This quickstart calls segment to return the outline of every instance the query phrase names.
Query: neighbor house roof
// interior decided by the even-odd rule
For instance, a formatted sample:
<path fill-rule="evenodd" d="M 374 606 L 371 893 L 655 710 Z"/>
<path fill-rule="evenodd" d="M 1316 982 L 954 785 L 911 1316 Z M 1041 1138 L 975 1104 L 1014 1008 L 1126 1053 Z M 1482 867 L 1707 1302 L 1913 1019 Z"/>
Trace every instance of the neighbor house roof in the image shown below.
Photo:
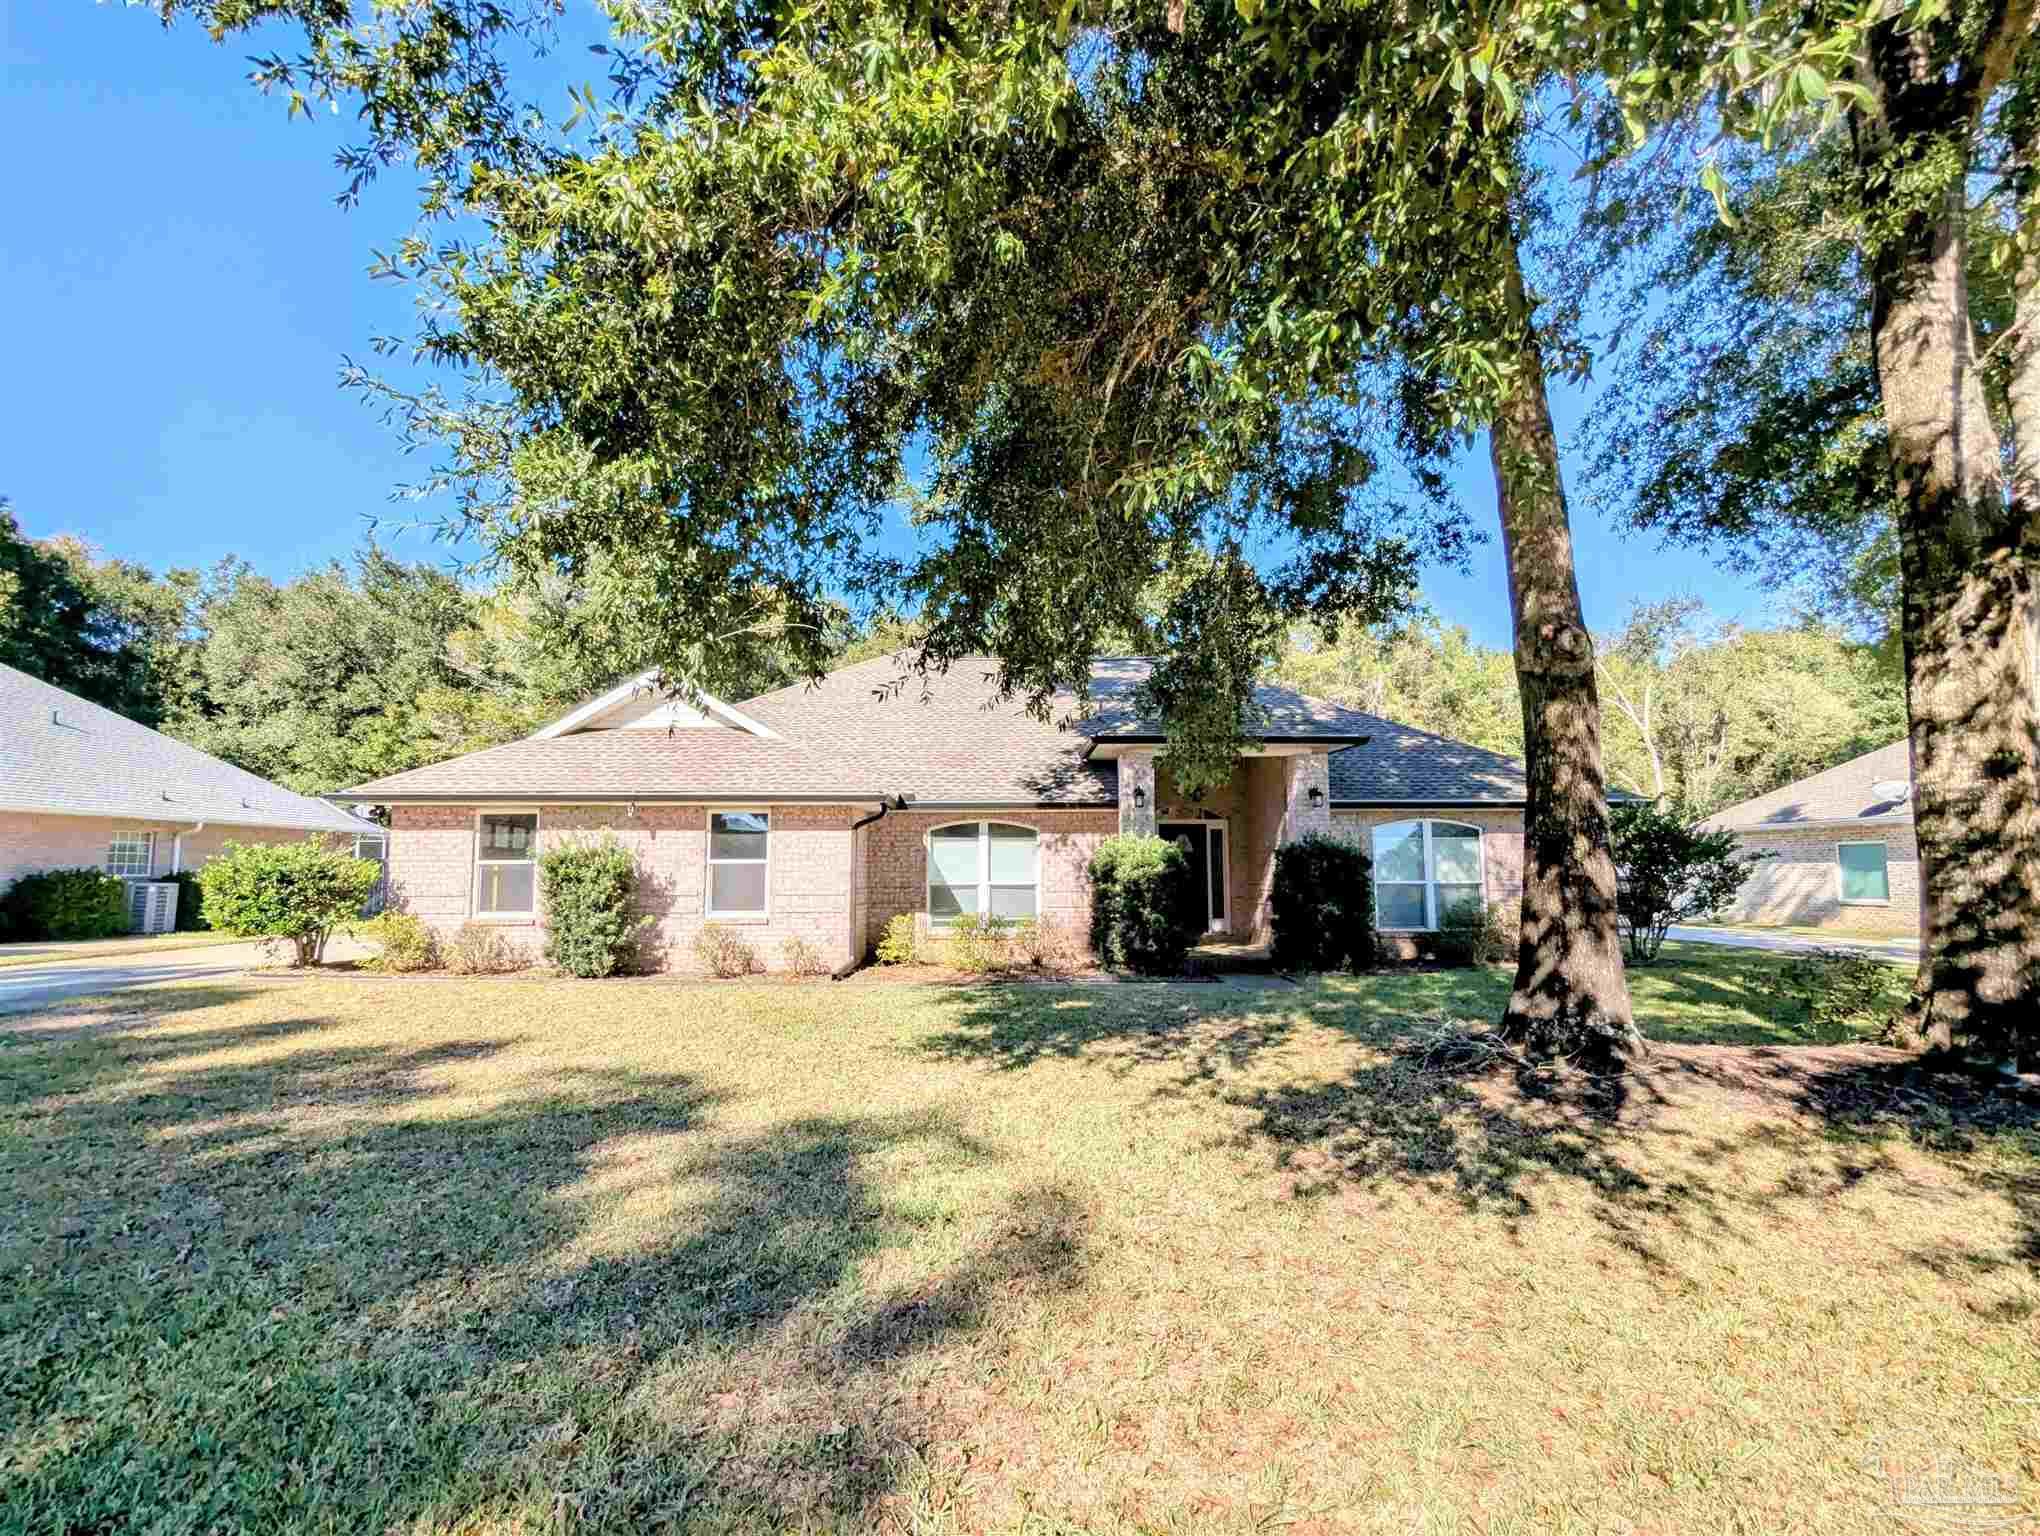
<path fill-rule="evenodd" d="M 709 699 L 687 704 L 664 699 L 646 677 L 621 685 L 530 738 L 356 786 L 337 797 L 352 801 L 611 800 L 650 798 L 715 801 L 797 800 L 867 802 L 904 795 L 911 804 L 1113 806 L 1118 798 L 1115 744 L 1159 741 L 1159 724 L 1136 714 L 1131 700 L 1150 663 L 1138 657 L 1102 658 L 1094 668 L 1089 713 L 1081 719 L 1075 698 L 1057 696 L 1046 719 L 1034 718 L 1020 701 L 998 697 L 996 659 L 968 656 L 941 672 L 913 673 L 890 654 L 729 706 Z M 1334 803 L 1521 804 L 1524 793 L 1520 763 L 1271 684 L 1256 688 L 1249 730 L 1266 740 L 1322 742 L 1330 751 Z"/>
<path fill-rule="evenodd" d="M 293 792 L 18 670 L 0 664 L 0 810 L 326 831 L 357 831 L 366 823 L 323 800 Z"/>
<path fill-rule="evenodd" d="M 1910 747 L 1903 739 L 1717 812 L 1704 823 L 1709 827 L 1737 831 L 1756 831 L 1797 826 L 1878 825 L 1912 821 Z"/>

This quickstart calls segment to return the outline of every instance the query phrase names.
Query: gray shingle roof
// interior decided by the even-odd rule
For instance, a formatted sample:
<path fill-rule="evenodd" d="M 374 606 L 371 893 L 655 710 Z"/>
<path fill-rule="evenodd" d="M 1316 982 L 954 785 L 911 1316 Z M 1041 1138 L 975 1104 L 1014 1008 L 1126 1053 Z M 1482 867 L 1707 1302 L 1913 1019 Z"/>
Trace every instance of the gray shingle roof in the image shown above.
<path fill-rule="evenodd" d="M 1517 759 L 1367 714 L 1371 727 L 1367 743 L 1334 752 L 1328 761 L 1332 804 L 1399 803 L 1468 803 L 1521 805 L 1527 792 L 1524 764 Z"/>
<path fill-rule="evenodd" d="M 1716 812 L 1704 825 L 1732 830 L 1758 830 L 1803 824 L 1868 823 L 1904 823 L 1913 820 L 1910 796 L 1878 792 L 1878 787 L 1910 782 L 1911 768 L 1909 743 L 1902 739 L 1821 772 Z"/>
<path fill-rule="evenodd" d="M 1032 719 L 1019 702 L 996 700 L 996 662 L 972 657 L 890 692 L 900 670 L 893 658 L 884 657 L 837 670 L 813 685 L 799 685 L 740 702 L 738 709 L 780 737 L 772 741 L 732 728 L 602 730 L 517 742 L 364 784 L 346 792 L 349 799 L 614 796 L 867 800 L 902 793 L 924 803 L 1109 805 L 1116 803 L 1116 769 L 1111 762 L 1085 760 L 1089 742 L 1060 723 Z"/>
<path fill-rule="evenodd" d="M 1385 723 L 1376 717 L 1272 683 L 1256 684 L 1246 726 L 1249 734 L 1266 738 L 1347 738 L 1368 735 Z M 1133 706 L 1133 694 L 1151 671 L 1151 660 L 1144 657 L 1103 657 L 1094 662 L 1091 680 L 1093 712 L 1078 725 L 1085 734 L 1099 739 L 1160 740 L 1164 734 L 1162 721 L 1139 716 Z"/>
<path fill-rule="evenodd" d="M 325 801 L 293 792 L 22 672 L 0 664 L 0 808 L 16 811 L 332 831 L 358 831 L 365 823 Z"/>
<path fill-rule="evenodd" d="M 793 798 L 866 801 L 903 793 L 915 804 L 1116 804 L 1117 763 L 1091 755 L 1092 742 L 1160 737 L 1159 726 L 1134 714 L 1130 697 L 1148 668 L 1141 658 L 1104 658 L 1094 672 L 1091 715 L 1075 721 L 1076 701 L 1058 698 L 1049 720 L 1033 719 L 1018 701 L 997 699 L 995 659 L 964 657 L 943 673 L 904 677 L 898 659 L 889 655 L 841 669 L 820 680 L 737 702 L 740 712 L 779 735 L 767 740 L 734 728 L 594 730 L 509 744 L 354 787 L 343 798 L 360 801 L 663 797 L 685 799 Z M 1266 737 L 1321 738 L 1334 745 L 1369 737 L 1330 758 L 1334 801 L 1522 803 L 1522 765 L 1503 757 L 1273 685 L 1257 689 L 1253 730 Z"/>

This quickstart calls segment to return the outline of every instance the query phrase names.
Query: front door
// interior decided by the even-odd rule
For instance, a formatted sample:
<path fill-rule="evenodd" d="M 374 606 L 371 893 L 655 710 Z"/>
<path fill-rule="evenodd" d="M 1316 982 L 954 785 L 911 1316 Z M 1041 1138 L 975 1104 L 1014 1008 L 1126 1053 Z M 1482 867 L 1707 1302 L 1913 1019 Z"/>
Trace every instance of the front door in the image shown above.
<path fill-rule="evenodd" d="M 1223 928 L 1227 922 L 1226 889 L 1225 827 L 1223 823 L 1189 822 L 1185 823 L 1161 823 L 1159 834 L 1174 841 L 1183 848 L 1205 898 L 1207 929 Z"/>

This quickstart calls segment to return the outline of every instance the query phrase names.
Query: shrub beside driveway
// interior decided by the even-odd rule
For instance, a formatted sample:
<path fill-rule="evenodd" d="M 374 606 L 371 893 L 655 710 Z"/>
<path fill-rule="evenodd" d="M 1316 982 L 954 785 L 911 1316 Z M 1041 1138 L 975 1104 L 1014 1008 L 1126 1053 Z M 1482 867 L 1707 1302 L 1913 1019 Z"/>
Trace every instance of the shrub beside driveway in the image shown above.
<path fill-rule="evenodd" d="M 1444 1023 L 1506 976 L 1439 972 L 1244 994 L 1210 986 L 913 988 L 652 986 L 502 981 L 192 984 L 24 1022 L 0 1047 L 0 1261 L 14 1282 L 0 1316 L 0 1510 L 19 1528 L 855 1529 L 1457 1528 L 1867 1531 L 1891 1518 L 1889 1487 L 1863 1468 L 1879 1437 L 1933 1424 L 1952 1455 L 2016 1479 L 2032 1430 L 2030 1348 L 2040 1224 L 2032 1115 L 1909 1081 L 1888 1052 L 1663 1045 L 1622 1093 L 1582 1102 L 1559 1079 L 1523 1079 Z M 1638 1011 L 1761 1034 L 1761 982 L 1671 956 Z"/>

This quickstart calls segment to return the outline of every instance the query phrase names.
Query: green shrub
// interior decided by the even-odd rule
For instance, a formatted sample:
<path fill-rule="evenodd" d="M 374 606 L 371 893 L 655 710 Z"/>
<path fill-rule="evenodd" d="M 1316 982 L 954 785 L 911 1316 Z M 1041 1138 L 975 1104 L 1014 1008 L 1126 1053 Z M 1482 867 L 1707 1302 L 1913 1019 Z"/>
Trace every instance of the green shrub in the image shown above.
<path fill-rule="evenodd" d="M 177 883 L 179 889 L 175 919 L 175 931 L 180 932 L 196 932 L 209 931 L 212 925 L 205 913 L 203 891 L 197 871 L 183 870 L 161 877 Z"/>
<path fill-rule="evenodd" d="M 1276 849 L 1271 897 L 1274 961 L 1280 969 L 1310 971 L 1365 968 L 1373 963 L 1375 953 L 1370 865 L 1367 855 L 1351 842 L 1322 833 L 1312 833 Z"/>
<path fill-rule="evenodd" d="M 387 973 L 408 973 L 433 969 L 440 963 L 436 935 L 422 920 L 408 913 L 386 909 L 374 918 L 356 923 L 350 930 L 355 936 L 380 946 L 378 954 L 363 963 L 368 968 Z"/>
<path fill-rule="evenodd" d="M 447 971 L 460 975 L 489 975 L 510 973 L 524 969 L 530 963 L 525 951 L 497 928 L 470 920 L 440 945 L 441 958 Z"/>
<path fill-rule="evenodd" d="M 379 864 L 335 849 L 316 836 L 299 842 L 249 845 L 229 844 L 223 854 L 207 863 L 198 874 L 207 916 L 214 928 L 244 937 L 287 939 L 295 946 L 295 963 L 301 966 L 318 964 L 332 929 L 351 925 L 382 876 Z"/>
<path fill-rule="evenodd" d="M 1611 847 L 1618 874 L 1618 925 L 1625 939 L 1629 963 L 1643 965 L 1656 963 L 1669 926 L 1702 918 L 1730 905 L 1767 853 L 1746 853 L 1733 832 L 1697 830 L 1683 815 L 1653 802 L 1624 802 L 1610 808 Z"/>
<path fill-rule="evenodd" d="M 1911 977 L 1907 971 L 1860 952 L 1820 949 L 1791 957 L 1776 971 L 1776 986 L 1799 1006 L 1802 1027 L 1816 1040 L 1837 1040 L 1886 1029 L 1892 1024 L 1905 1000 Z"/>
<path fill-rule="evenodd" d="M 786 970 L 796 976 L 814 978 L 830 974 L 833 968 L 821 950 L 796 935 L 787 939 L 781 949 Z"/>
<path fill-rule="evenodd" d="M 1106 839 L 1093 854 L 1088 870 L 1092 888 L 1092 946 L 1102 962 L 1150 974 L 1181 973 L 1190 948 L 1203 933 L 1206 895 L 1184 851 L 1173 842 L 1153 835 L 1121 834 Z"/>
<path fill-rule="evenodd" d="M 880 965 L 914 964 L 921 959 L 921 943 L 917 918 L 915 913 L 900 913 L 890 919 L 876 948 L 876 959 Z"/>
<path fill-rule="evenodd" d="M 19 877 L 0 899 L 0 923 L 16 941 L 37 941 L 98 939 L 123 934 L 130 930 L 126 883 L 93 867 L 41 871 Z"/>
<path fill-rule="evenodd" d="M 958 969 L 977 974 L 1011 970 L 1014 964 L 1014 923 L 997 915 L 984 916 L 974 913 L 964 913 L 955 919 L 949 929 L 948 947 L 950 961 Z"/>
<path fill-rule="evenodd" d="M 567 842 L 550 847 L 539 861 L 539 880 L 546 923 L 545 957 L 565 973 L 584 978 L 605 977 L 630 966 L 636 955 L 639 937 L 652 920 L 633 911 L 638 871 L 633 855 L 612 837 L 606 836 L 595 843 Z"/>
<path fill-rule="evenodd" d="M 1446 964 L 1460 966 L 1492 965 L 1507 958 L 1514 949 L 1509 926 L 1499 908 L 1480 900 L 1467 900 L 1454 903 L 1441 914 L 1434 947 L 1439 959 Z"/>
<path fill-rule="evenodd" d="M 704 967 L 713 975 L 726 978 L 743 976 L 759 969 L 756 953 L 752 946 L 733 930 L 721 924 L 711 922 L 704 924 L 694 937 L 693 948 Z"/>

